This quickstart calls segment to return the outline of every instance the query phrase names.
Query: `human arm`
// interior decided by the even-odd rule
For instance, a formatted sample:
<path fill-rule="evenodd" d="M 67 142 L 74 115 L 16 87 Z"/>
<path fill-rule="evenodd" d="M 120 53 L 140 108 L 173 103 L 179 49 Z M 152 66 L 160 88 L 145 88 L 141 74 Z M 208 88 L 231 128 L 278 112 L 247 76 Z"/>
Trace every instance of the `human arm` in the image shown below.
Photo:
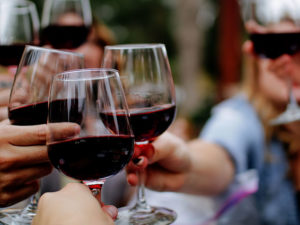
<path fill-rule="evenodd" d="M 78 183 L 70 183 L 61 190 L 57 192 L 49 192 L 44 194 L 39 200 L 37 214 L 34 218 L 32 225 L 81 225 L 85 224 L 92 225 L 104 225 L 114 224 L 113 219 L 111 218 L 115 218 L 117 214 L 117 209 L 112 206 L 107 206 L 101 207 L 100 203 L 97 200 L 92 194 L 89 188 L 82 184 Z"/>
<path fill-rule="evenodd" d="M 189 193 L 194 194 L 198 194 L 213 195 L 218 194 L 224 191 L 233 179 L 234 173 L 234 166 L 232 161 L 226 151 L 218 145 L 207 142 L 197 139 L 189 142 L 185 142 L 176 136 L 169 133 L 164 133 L 153 143 L 154 149 L 154 155 L 149 160 L 149 164 L 146 168 L 146 186 L 157 191 L 172 191 Z M 135 174 L 136 167 L 131 163 L 127 169 L 128 175 L 128 182 L 133 185 L 137 185 L 137 178 Z"/>

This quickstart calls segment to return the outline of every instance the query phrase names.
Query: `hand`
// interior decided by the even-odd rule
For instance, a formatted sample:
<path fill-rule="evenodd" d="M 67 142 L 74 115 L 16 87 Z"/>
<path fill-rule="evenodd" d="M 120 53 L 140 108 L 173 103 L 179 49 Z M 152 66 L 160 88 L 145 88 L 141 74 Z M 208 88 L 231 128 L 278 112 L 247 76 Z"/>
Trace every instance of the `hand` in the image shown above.
<path fill-rule="evenodd" d="M 4 67 L 2 69 L 1 65 L 0 68 L 3 72 L 0 75 L 0 121 L 1 121 L 8 118 L 8 111 L 7 107 L 9 102 L 10 91 L 13 81 L 16 70 L 16 66 Z"/>
<path fill-rule="evenodd" d="M 44 194 L 40 199 L 38 205 L 37 215 L 34 217 L 32 225 L 81 225 L 85 224 L 92 225 L 97 225 L 106 224 L 104 225 L 114 224 L 113 219 L 111 218 L 116 218 L 117 214 L 117 209 L 112 206 L 107 206 L 101 207 L 100 203 L 97 200 L 92 194 L 88 187 L 82 184 L 78 183 L 70 183 L 61 190 L 57 192 L 49 192 Z"/>
<path fill-rule="evenodd" d="M 45 145 L 48 130 L 46 125 L 28 126 L 15 126 L 8 124 L 8 120 L 7 120 L 0 123 L 0 207 L 5 207 L 18 202 L 30 196 L 39 190 L 39 185 L 38 179 L 50 173 L 52 169 L 48 159 L 47 150 Z M 67 135 L 73 135 L 78 133 L 78 125 L 73 124 L 69 125 L 64 124 L 57 128 L 56 135 L 66 136 Z"/>
<path fill-rule="evenodd" d="M 184 141 L 176 136 L 166 132 L 152 143 L 153 148 L 152 153 L 145 161 L 149 163 L 147 167 L 140 162 L 136 166 L 131 162 L 127 167 L 127 179 L 130 185 L 137 185 L 138 180 L 135 172 L 141 168 L 145 168 L 146 175 L 145 184 L 148 188 L 158 191 L 178 191 L 186 193 L 211 195 L 218 194 L 224 191 L 232 181 L 235 169 L 233 161 L 225 150 L 217 144 L 210 143 L 197 139 L 187 142 Z M 142 149 L 139 156 L 146 157 L 144 156 L 150 153 L 142 153 L 151 149 L 149 145 L 148 148 Z"/>
<path fill-rule="evenodd" d="M 146 169 L 146 186 L 155 190 L 163 191 L 166 190 L 172 191 L 177 190 L 181 187 L 184 180 L 184 175 L 188 172 L 191 165 L 191 160 L 186 150 L 186 145 L 184 141 L 169 133 L 165 132 L 157 140 L 143 148 L 135 148 L 135 156 L 139 155 L 140 162 L 136 165 L 132 162 L 128 164 L 127 171 L 127 178 L 128 182 L 132 185 L 137 185 L 138 179 L 136 173 L 137 170 L 145 168 L 147 166 L 144 164 L 149 164 Z"/>

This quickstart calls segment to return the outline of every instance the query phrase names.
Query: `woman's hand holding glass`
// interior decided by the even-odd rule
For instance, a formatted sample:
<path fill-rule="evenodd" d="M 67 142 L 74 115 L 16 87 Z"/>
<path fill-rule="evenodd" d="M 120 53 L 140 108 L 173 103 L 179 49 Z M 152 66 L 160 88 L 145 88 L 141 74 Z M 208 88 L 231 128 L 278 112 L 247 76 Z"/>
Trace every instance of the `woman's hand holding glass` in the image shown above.
<path fill-rule="evenodd" d="M 39 188 L 39 179 L 51 172 L 52 168 L 48 158 L 47 151 L 45 144 L 48 130 L 45 124 L 33 126 L 25 126 L 23 127 L 10 125 L 8 121 L 3 121 L 0 125 L 0 159 L 1 163 L 0 170 L 0 207 L 7 207 L 24 199 L 35 193 Z M 65 124 L 56 129 L 56 136 L 66 136 L 71 135 L 77 132 L 78 127 L 71 124 Z"/>

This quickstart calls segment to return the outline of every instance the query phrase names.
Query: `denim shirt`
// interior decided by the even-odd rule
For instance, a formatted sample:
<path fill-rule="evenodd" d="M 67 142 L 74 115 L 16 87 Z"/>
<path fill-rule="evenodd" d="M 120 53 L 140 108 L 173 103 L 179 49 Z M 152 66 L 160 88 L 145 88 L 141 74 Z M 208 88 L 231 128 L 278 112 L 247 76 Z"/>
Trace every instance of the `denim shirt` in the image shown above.
<path fill-rule="evenodd" d="M 200 135 L 201 139 L 220 145 L 226 150 L 233 161 L 235 165 L 236 173 L 241 173 L 251 169 L 257 169 L 259 176 L 259 188 L 254 197 L 255 201 L 255 207 L 257 210 L 260 224 L 269 225 L 295 225 L 300 224 L 297 219 L 296 201 L 295 194 L 291 181 L 287 178 L 288 164 L 282 143 L 276 139 L 272 139 L 270 143 L 265 142 L 263 126 L 256 113 L 255 109 L 243 95 L 238 95 L 219 104 L 213 109 L 211 117 L 204 127 Z M 265 160 L 266 153 L 271 154 L 271 160 Z M 247 212 L 239 212 L 237 209 L 237 213 L 242 214 Z"/>

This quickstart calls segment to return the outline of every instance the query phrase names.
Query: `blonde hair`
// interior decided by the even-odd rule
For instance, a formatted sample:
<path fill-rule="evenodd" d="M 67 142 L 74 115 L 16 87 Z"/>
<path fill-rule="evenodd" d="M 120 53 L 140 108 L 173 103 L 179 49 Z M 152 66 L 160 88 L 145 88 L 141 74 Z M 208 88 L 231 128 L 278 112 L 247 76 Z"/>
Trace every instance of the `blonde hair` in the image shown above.
<path fill-rule="evenodd" d="M 258 82 L 260 72 L 257 60 L 252 56 L 246 55 L 244 58 L 244 69 L 242 87 L 243 92 L 245 93 L 248 99 L 255 109 L 263 125 L 265 132 L 265 136 L 267 143 L 277 131 L 278 127 L 274 127 L 269 124 L 270 120 L 275 117 L 280 113 L 271 102 L 264 95 L 260 89 Z"/>

